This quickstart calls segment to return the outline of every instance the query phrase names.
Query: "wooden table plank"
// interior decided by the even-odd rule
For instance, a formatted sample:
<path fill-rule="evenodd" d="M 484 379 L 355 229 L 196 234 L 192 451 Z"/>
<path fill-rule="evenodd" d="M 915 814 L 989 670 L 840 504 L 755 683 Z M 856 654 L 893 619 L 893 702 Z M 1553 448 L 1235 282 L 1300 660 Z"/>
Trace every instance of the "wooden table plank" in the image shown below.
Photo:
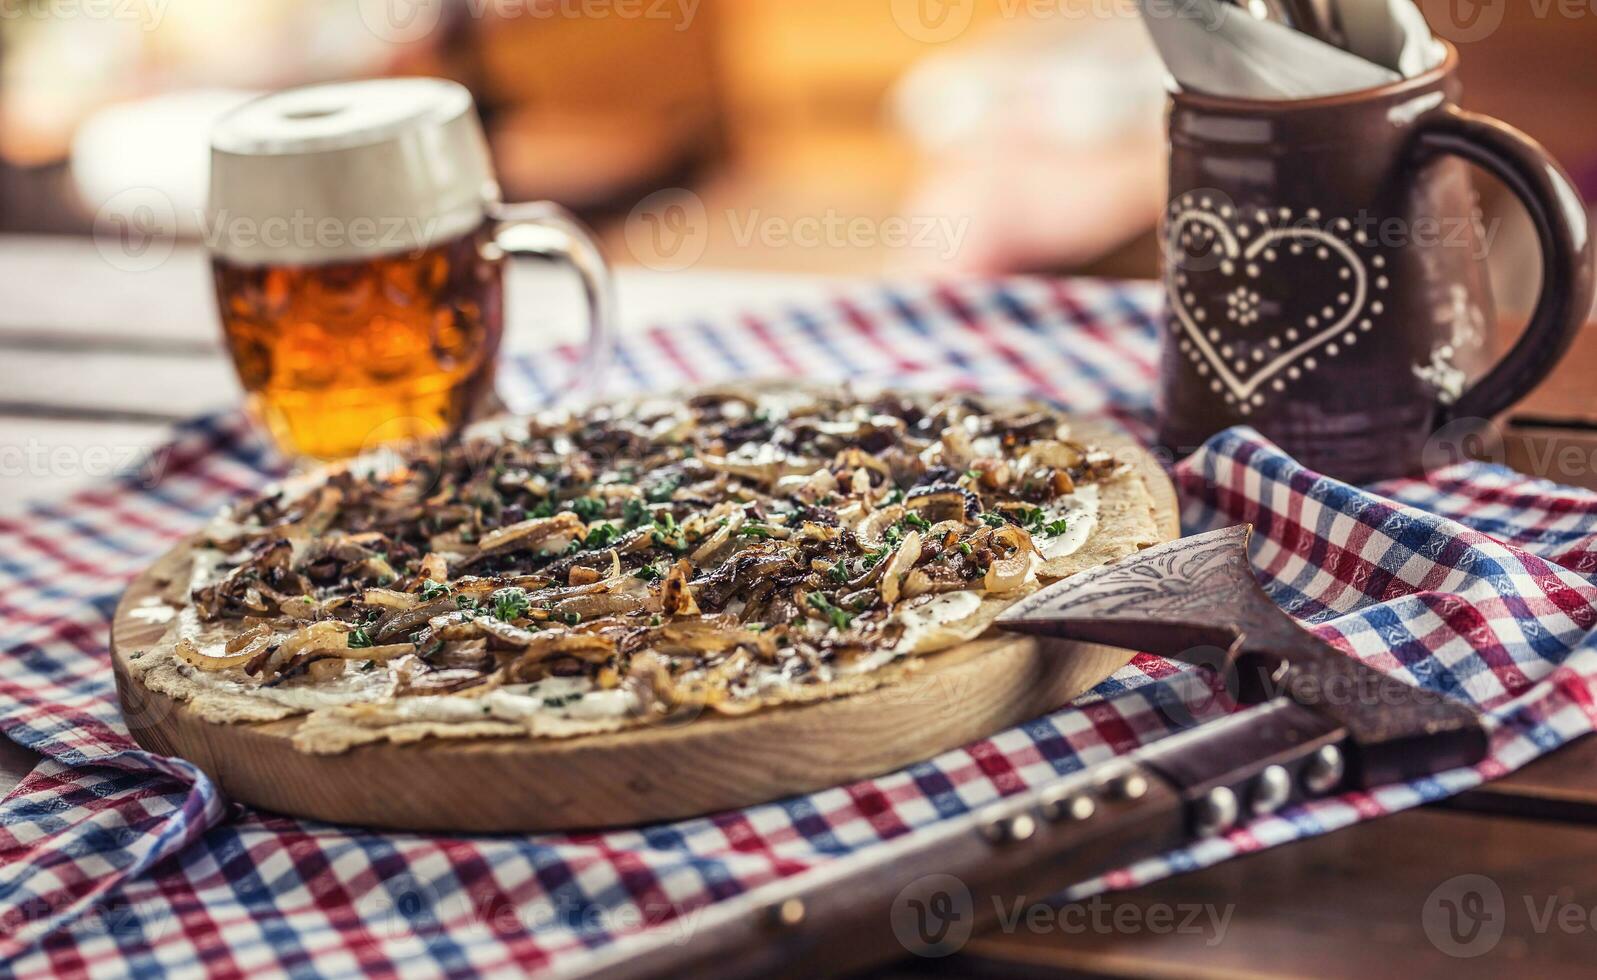
<path fill-rule="evenodd" d="M 0 307 L 0 339 L 8 332 L 53 336 L 112 336 L 128 340 L 173 340 L 214 347 L 219 333 L 208 262 L 202 248 L 180 244 L 165 261 L 149 269 L 119 268 L 109 262 L 90 239 L 45 236 L 0 236 L 0 264 L 12 285 Z M 746 311 L 768 311 L 815 298 L 832 287 L 852 281 L 835 277 L 698 268 L 676 272 L 660 272 L 636 266 L 616 267 L 618 324 L 623 333 L 666 320 L 725 317 Z M 506 350 L 531 350 L 580 339 L 583 333 L 583 306 L 580 289 L 571 272 L 545 261 L 512 262 L 508 279 Z"/>
<path fill-rule="evenodd" d="M 958 975 L 1144 977 L 1318 976 L 1356 978 L 1447 976 L 1456 980 L 1506 976 L 1567 977 L 1590 976 L 1597 902 L 1597 831 L 1595 827 L 1498 818 L 1422 809 L 1246 857 L 1126 893 L 1114 894 L 1009 928 L 979 935 L 939 971 Z M 1472 925 L 1466 891 L 1478 891 L 1490 907 L 1494 889 L 1501 897 L 1501 937 L 1479 956 L 1460 958 L 1449 954 L 1469 950 L 1448 932 L 1449 902 L 1454 903 L 1458 928 Z M 1493 927 L 1487 924 L 1480 943 L 1486 948 Z M 1484 875 L 1489 884 L 1458 875 Z"/>
<path fill-rule="evenodd" d="M 1504 439 L 1504 454 L 1502 462 L 1520 472 L 1546 480 L 1597 491 L 1597 425 L 1585 427 L 1539 422 L 1528 424 L 1521 418 L 1507 426 Z"/>
<path fill-rule="evenodd" d="M 1597 825 L 1597 736 L 1586 736 L 1556 752 L 1535 761 L 1515 773 L 1447 801 L 1448 807 L 1490 813 L 1505 813 Z"/>
<path fill-rule="evenodd" d="M 38 763 L 40 756 L 0 735 L 0 798 L 9 793 Z"/>
<path fill-rule="evenodd" d="M 6 417 L 0 413 L 0 508 L 11 509 L 29 500 L 48 499 L 58 500 L 67 493 L 125 472 L 158 475 L 162 461 L 153 450 L 168 439 L 169 431 L 166 425 L 149 423 Z"/>
<path fill-rule="evenodd" d="M 1529 396 L 1512 410 L 1510 416 L 1561 421 L 1578 421 L 1597 424 L 1597 399 L 1594 395 L 1592 379 L 1597 369 L 1597 322 L 1592 322 L 1576 339 L 1569 353 L 1548 378 Z M 1506 324 L 1498 332 L 1499 349 L 1505 352 L 1518 335 L 1520 328 Z"/>
<path fill-rule="evenodd" d="M 115 351 L 58 351 L 10 350 L 5 353 L 7 382 L 0 396 L 0 414 L 47 416 L 52 409 L 61 413 L 122 413 L 147 417 L 168 416 L 173 422 L 238 402 L 242 396 L 231 365 L 222 356 L 144 356 Z"/>

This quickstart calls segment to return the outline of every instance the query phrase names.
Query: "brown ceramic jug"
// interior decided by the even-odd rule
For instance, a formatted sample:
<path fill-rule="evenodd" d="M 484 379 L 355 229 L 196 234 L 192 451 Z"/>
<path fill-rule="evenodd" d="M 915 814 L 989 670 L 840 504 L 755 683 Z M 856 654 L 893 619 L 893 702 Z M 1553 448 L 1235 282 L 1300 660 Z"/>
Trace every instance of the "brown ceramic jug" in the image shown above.
<path fill-rule="evenodd" d="M 1567 351 L 1593 304 L 1593 258 L 1584 205 L 1566 174 L 1539 146 L 1507 125 L 1458 109 L 1457 53 L 1449 46 L 1444 62 L 1424 75 L 1371 90 L 1311 100 L 1264 102 L 1174 93 L 1170 113 L 1170 203 L 1163 222 L 1167 308 L 1160 413 L 1160 441 L 1182 456 L 1225 427 L 1250 424 L 1313 469 L 1358 483 L 1417 472 L 1429 437 L 1455 419 L 1490 419 L 1530 392 Z M 1522 339 L 1493 366 L 1494 310 L 1485 268 L 1481 219 L 1466 160 L 1501 179 L 1531 213 L 1542 253 L 1543 289 Z"/>

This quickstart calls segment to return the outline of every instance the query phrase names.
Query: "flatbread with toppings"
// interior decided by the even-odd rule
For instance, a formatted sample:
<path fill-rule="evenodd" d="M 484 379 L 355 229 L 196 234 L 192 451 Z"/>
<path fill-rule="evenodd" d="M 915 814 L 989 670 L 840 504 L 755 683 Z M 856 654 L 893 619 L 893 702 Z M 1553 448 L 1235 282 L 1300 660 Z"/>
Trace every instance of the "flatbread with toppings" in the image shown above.
<path fill-rule="evenodd" d="M 500 423 L 444 445 L 365 459 L 298 478 L 219 517 L 196 539 L 168 595 L 176 608 L 164 640 L 131 659 L 132 674 L 150 689 L 182 699 L 209 722 L 253 722 L 305 715 L 293 741 L 302 752 L 333 753 L 365 742 L 436 737 L 567 737 L 670 722 L 704 711 L 733 715 L 859 693 L 904 677 L 930 656 L 981 635 L 1001 610 L 1044 584 L 1131 553 L 1161 539 L 1144 479 L 1114 452 L 1073 440 L 1069 420 L 1044 405 L 948 395 L 763 386 L 717 389 Z"/>

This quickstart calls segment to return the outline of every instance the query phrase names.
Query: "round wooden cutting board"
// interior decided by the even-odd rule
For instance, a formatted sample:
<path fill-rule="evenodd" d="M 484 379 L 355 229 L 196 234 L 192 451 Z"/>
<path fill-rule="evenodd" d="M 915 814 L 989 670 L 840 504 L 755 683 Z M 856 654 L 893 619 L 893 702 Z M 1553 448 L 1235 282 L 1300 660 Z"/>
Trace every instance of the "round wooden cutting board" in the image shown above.
<path fill-rule="evenodd" d="M 188 759 L 206 772 L 228 798 L 267 810 L 328 821 L 398 830 L 478 832 L 573 830 L 656 822 L 736 808 L 890 772 L 1051 711 L 1096 685 L 1128 661 L 1130 653 L 1098 646 L 993 635 L 929 657 L 926 667 L 903 683 L 816 704 L 783 707 L 736 718 L 707 715 L 684 724 L 561 740 L 499 739 L 431 739 L 410 745 L 372 744 L 327 757 L 295 751 L 290 740 L 300 720 L 224 725 L 202 721 L 181 702 L 146 689 L 129 677 L 128 658 L 157 642 L 166 629 L 138 613 L 164 586 L 154 568 L 133 582 L 118 607 L 112 630 L 112 661 L 124 713 L 134 739 L 147 750 Z M 1179 536 L 1174 489 L 1156 461 L 1119 432 L 1101 424 L 1077 422 L 1073 428 L 1082 440 L 1136 454 L 1164 539 Z"/>

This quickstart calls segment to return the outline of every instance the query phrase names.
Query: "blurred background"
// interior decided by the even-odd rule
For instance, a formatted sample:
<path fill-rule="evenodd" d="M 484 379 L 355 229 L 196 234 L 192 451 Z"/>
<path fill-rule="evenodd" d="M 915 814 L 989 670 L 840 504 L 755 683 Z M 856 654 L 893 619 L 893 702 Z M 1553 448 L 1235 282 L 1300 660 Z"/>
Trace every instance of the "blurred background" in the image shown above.
<path fill-rule="evenodd" d="M 254 92 L 309 82 L 393 74 L 437 74 L 469 85 L 481 105 L 507 199 L 553 198 L 578 211 L 600 231 L 615 262 L 667 270 L 693 265 L 835 275 L 1045 272 L 1150 277 L 1157 271 L 1152 229 L 1162 202 L 1162 73 L 1129 0 L 8 0 L 0 0 L 0 233 L 91 234 L 128 188 L 157 188 L 175 203 L 181 228 L 204 204 L 207 128 L 214 117 Z M 1552 16 L 1538 4 L 1512 3 L 1484 39 L 1460 35 L 1467 105 L 1513 122 L 1547 144 L 1597 199 L 1597 16 Z M 1488 216 L 1504 220 L 1492 256 L 1504 310 L 1529 302 L 1535 251 L 1521 216 L 1485 181 Z"/>

